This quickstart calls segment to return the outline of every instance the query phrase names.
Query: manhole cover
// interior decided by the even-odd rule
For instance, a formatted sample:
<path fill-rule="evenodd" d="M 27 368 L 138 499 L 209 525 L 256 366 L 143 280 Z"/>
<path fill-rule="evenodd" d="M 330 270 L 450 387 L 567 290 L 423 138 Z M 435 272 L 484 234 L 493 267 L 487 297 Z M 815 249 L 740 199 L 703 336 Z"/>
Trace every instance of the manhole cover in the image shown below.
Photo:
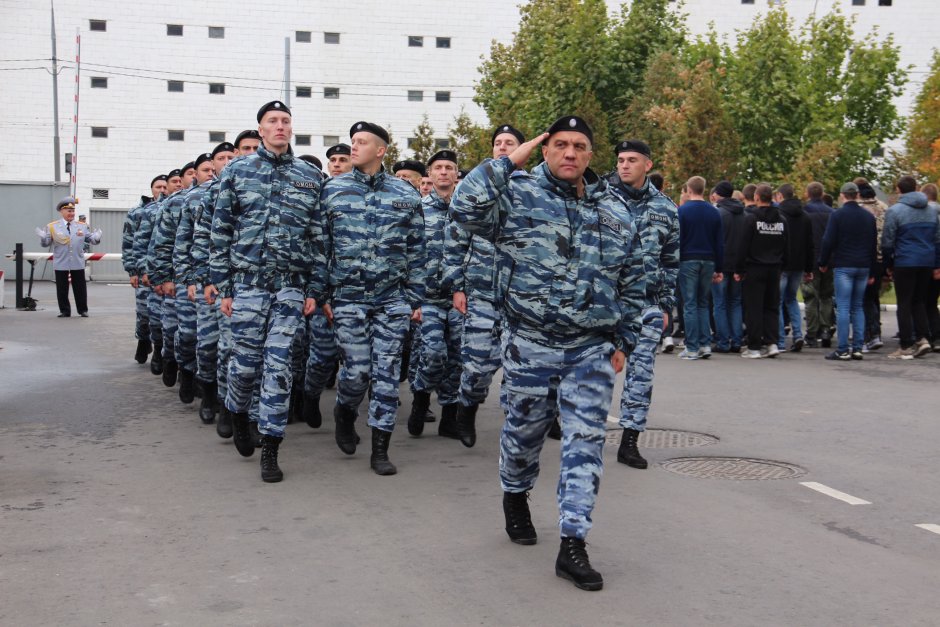
<path fill-rule="evenodd" d="M 673 473 L 703 478 L 738 480 L 770 480 L 795 478 L 806 474 L 806 470 L 796 465 L 775 461 L 758 459 L 731 457 L 686 457 L 667 460 L 661 463 L 663 468 Z"/>
<path fill-rule="evenodd" d="M 638 442 L 640 448 L 662 449 L 696 447 L 712 445 L 719 442 L 719 438 L 707 434 L 689 431 L 665 429 L 647 429 L 641 433 Z M 606 438 L 606 444 L 619 445 L 621 437 L 622 428 L 609 429 Z"/>

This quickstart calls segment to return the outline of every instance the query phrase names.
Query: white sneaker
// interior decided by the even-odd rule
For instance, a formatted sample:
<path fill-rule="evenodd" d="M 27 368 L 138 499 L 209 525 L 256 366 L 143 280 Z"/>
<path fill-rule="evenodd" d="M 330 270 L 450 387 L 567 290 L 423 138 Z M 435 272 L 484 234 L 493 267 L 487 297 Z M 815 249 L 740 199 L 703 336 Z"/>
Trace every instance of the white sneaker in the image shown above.
<path fill-rule="evenodd" d="M 780 352 L 778 346 L 775 344 L 770 344 L 765 347 L 765 356 L 768 358 L 773 358 L 777 356 Z"/>
<path fill-rule="evenodd" d="M 673 338 L 671 336 L 667 336 L 663 339 L 662 346 L 662 352 L 667 354 L 673 352 L 675 345 Z"/>
<path fill-rule="evenodd" d="M 700 358 L 699 351 L 692 351 L 684 350 L 679 353 L 678 357 L 683 360 L 696 360 Z"/>
<path fill-rule="evenodd" d="M 759 359 L 763 357 L 763 354 L 758 350 L 752 350 L 743 348 L 741 354 L 741 358 L 754 359 Z"/>
<path fill-rule="evenodd" d="M 922 338 L 916 342 L 913 347 L 913 353 L 914 357 L 920 357 L 932 351 L 932 348 L 930 344 L 925 338 Z"/>
<path fill-rule="evenodd" d="M 704 347 L 699 350 L 699 354 L 700 358 L 705 359 L 706 359 L 710 358 L 712 354 L 712 350 L 711 347 Z"/>

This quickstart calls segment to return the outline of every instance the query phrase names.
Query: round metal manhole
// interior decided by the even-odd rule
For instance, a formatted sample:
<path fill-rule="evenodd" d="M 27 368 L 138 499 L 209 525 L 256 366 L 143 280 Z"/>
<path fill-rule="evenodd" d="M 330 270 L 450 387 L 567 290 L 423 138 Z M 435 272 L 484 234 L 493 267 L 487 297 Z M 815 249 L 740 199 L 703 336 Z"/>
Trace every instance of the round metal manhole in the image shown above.
<path fill-rule="evenodd" d="M 698 447 L 711 445 L 719 443 L 719 438 L 708 434 L 688 431 L 668 429 L 648 429 L 640 433 L 638 441 L 639 448 L 661 449 Z M 622 429 L 618 427 L 608 430 L 606 437 L 606 444 L 619 445 L 621 438 Z"/>
<path fill-rule="evenodd" d="M 702 478 L 733 480 L 767 480 L 790 479 L 804 475 L 808 471 L 798 466 L 783 462 L 750 458 L 730 457 L 686 457 L 667 460 L 660 464 L 664 469 L 677 474 Z"/>

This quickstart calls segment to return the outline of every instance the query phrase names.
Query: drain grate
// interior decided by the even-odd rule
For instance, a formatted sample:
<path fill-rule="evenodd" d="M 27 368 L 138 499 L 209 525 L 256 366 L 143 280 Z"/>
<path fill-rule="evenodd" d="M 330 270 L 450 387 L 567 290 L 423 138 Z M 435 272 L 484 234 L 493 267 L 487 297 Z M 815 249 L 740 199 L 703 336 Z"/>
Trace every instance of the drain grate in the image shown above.
<path fill-rule="evenodd" d="M 771 480 L 796 478 L 806 474 L 806 470 L 798 466 L 783 462 L 750 458 L 728 457 L 686 457 L 667 460 L 661 464 L 664 469 L 677 474 L 703 478 L 734 480 Z"/>
<path fill-rule="evenodd" d="M 719 443 L 719 438 L 708 434 L 688 431 L 668 429 L 647 429 L 641 433 L 638 442 L 639 448 L 662 449 L 696 447 L 712 445 Z M 622 429 L 617 427 L 609 430 L 606 436 L 606 444 L 619 445 L 621 437 Z"/>

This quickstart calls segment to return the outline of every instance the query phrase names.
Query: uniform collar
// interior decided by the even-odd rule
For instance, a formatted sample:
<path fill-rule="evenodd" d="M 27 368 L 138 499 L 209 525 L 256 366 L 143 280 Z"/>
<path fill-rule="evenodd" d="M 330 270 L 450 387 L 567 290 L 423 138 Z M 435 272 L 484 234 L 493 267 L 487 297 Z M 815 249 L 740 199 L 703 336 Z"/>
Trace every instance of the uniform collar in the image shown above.
<path fill-rule="evenodd" d="M 287 151 L 281 155 L 276 155 L 268 149 L 266 147 L 263 142 L 259 146 L 256 152 L 259 156 L 261 158 L 275 165 L 275 167 L 282 165 L 290 164 L 294 159 L 292 147 L 289 144 Z"/>
<path fill-rule="evenodd" d="M 373 189 L 377 188 L 384 180 L 387 175 L 384 164 L 375 175 L 368 175 L 357 167 L 354 167 L 351 173 L 356 180 L 368 186 Z"/>

